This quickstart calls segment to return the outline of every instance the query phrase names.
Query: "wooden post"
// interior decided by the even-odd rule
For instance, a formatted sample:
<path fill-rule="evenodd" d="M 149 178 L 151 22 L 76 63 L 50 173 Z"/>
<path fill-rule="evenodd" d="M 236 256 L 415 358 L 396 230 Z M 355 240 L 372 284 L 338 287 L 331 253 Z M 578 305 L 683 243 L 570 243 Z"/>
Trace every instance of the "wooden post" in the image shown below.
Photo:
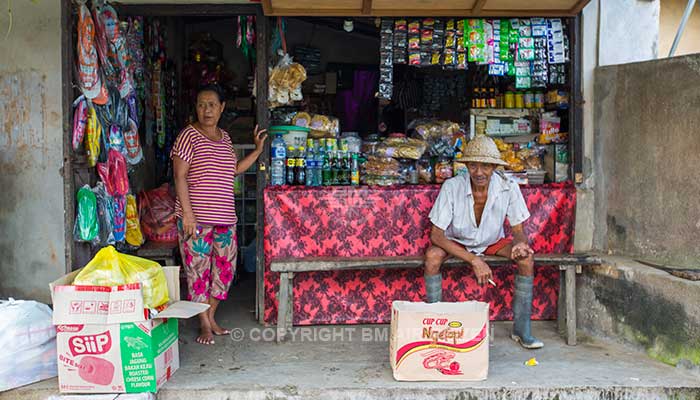
<path fill-rule="evenodd" d="M 560 283 L 558 300 L 557 305 L 557 314 L 558 330 L 560 335 L 564 335 L 566 332 L 566 322 L 567 318 L 566 307 L 566 289 L 565 268 L 560 268 L 559 275 L 559 281 Z"/>
<path fill-rule="evenodd" d="M 576 323 L 576 266 L 572 265 L 568 265 L 565 272 L 566 286 L 565 290 L 566 294 L 566 310 L 567 340 L 567 344 L 571 346 L 577 345 L 576 330 L 577 321 Z"/>
<path fill-rule="evenodd" d="M 269 145 L 266 145 L 264 150 L 258 161 L 257 186 L 256 253 L 256 317 L 260 324 L 264 324 L 264 305 L 265 301 L 264 278 L 265 267 L 264 248 L 264 189 L 268 183 L 268 174 L 264 166 L 269 165 Z M 268 92 L 268 72 L 270 40 L 269 18 L 263 15 L 262 10 L 258 8 L 256 14 L 256 34 L 257 38 L 256 47 L 256 96 L 255 100 L 257 124 L 262 128 L 269 128 L 269 112 L 267 104 Z M 268 144 L 272 139 L 268 138 Z"/>
<path fill-rule="evenodd" d="M 72 1 L 64 0 L 61 3 L 61 31 L 62 61 L 62 97 L 63 119 L 62 123 L 63 129 L 63 166 L 61 172 L 63 180 L 64 208 L 65 273 L 71 272 L 74 261 L 74 243 L 72 235 L 75 215 L 75 184 L 72 155 L 71 132 L 72 103 L 74 96 L 72 84 L 73 80 L 73 59 L 70 55 L 74 54 L 74 46 L 72 38 L 73 23 L 72 18 Z"/>
<path fill-rule="evenodd" d="M 277 334 L 277 343 L 283 341 L 289 329 L 293 323 L 292 318 L 293 315 L 291 307 L 293 307 L 293 273 L 289 272 L 282 272 L 280 275 L 280 279 L 278 297 Z"/>

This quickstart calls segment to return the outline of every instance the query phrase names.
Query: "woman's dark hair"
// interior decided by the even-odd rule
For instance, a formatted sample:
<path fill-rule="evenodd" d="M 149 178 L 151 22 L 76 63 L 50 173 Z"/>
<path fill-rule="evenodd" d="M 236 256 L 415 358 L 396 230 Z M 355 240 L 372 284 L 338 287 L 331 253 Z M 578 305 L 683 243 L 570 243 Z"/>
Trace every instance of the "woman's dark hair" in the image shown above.
<path fill-rule="evenodd" d="M 220 103 L 222 103 L 225 101 L 224 96 L 224 92 L 222 88 L 218 85 L 216 84 L 209 84 L 202 86 L 197 90 L 196 97 L 197 97 L 203 92 L 212 92 L 216 94 Z"/>

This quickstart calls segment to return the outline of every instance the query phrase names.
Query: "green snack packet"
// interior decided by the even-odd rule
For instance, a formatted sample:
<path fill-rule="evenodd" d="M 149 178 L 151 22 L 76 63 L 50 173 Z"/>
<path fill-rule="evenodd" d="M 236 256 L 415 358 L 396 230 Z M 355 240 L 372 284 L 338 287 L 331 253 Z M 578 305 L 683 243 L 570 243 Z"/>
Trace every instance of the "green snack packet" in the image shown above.
<path fill-rule="evenodd" d="M 470 44 L 468 48 L 468 61 L 473 62 L 481 63 L 486 62 L 486 55 L 485 46 L 482 44 Z"/>
<path fill-rule="evenodd" d="M 531 88 L 531 77 L 529 76 L 525 76 L 521 77 L 516 77 L 516 88 L 519 89 L 526 89 Z"/>
<path fill-rule="evenodd" d="M 515 69 L 515 76 L 520 77 L 527 77 L 531 76 L 531 66 L 529 62 L 523 62 L 519 61 L 514 63 Z"/>
<path fill-rule="evenodd" d="M 484 45 L 485 40 L 484 33 L 484 29 L 483 20 L 479 19 L 468 19 L 468 28 L 465 36 L 467 40 L 466 45 Z"/>
<path fill-rule="evenodd" d="M 510 76 L 515 76 L 516 74 L 516 70 L 515 65 L 513 60 L 512 59 L 508 61 L 507 66 L 507 75 Z"/>

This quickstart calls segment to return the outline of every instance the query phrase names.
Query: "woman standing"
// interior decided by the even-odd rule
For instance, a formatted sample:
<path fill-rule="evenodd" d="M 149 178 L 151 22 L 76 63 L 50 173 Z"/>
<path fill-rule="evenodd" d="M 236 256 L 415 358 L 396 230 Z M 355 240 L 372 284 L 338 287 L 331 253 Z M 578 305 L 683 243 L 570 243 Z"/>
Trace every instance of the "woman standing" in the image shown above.
<path fill-rule="evenodd" d="M 254 151 L 239 162 L 236 157 L 229 135 L 217 126 L 225 105 L 221 90 L 218 86 L 210 85 L 198 90 L 196 106 L 197 122 L 190 124 L 181 131 L 174 144 L 171 153 L 173 161 L 177 195 L 176 210 L 180 249 L 187 277 L 189 299 L 196 302 L 207 303 L 212 307 L 200 314 L 200 333 L 196 340 L 200 344 L 214 344 L 214 335 L 227 335 L 230 331 L 218 325 L 214 318 L 219 302 L 226 299 L 236 266 L 237 246 L 236 226 L 237 220 L 234 195 L 234 178 L 250 168 L 262 152 L 267 135 L 256 126 L 253 134 L 256 147 Z"/>

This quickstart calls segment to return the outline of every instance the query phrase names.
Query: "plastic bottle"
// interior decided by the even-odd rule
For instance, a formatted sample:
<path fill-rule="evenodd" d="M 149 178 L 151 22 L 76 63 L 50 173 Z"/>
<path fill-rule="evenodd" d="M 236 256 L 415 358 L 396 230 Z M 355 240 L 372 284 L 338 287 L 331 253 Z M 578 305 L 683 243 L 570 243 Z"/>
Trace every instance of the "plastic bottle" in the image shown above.
<path fill-rule="evenodd" d="M 297 156 L 295 162 L 295 184 L 302 186 L 306 184 L 306 160 L 305 156 L 306 152 L 304 147 L 299 147 L 297 152 Z"/>
<path fill-rule="evenodd" d="M 307 149 L 305 157 L 306 161 L 306 169 L 305 173 L 306 179 L 306 185 L 311 187 L 316 186 L 315 181 L 315 165 L 316 161 L 315 160 L 314 151 L 313 147 L 309 147 L 307 142 Z"/>
<path fill-rule="evenodd" d="M 281 133 L 277 133 L 271 144 L 272 148 L 271 155 L 271 185 L 284 185 L 285 183 L 286 150 L 284 141 Z"/>
<path fill-rule="evenodd" d="M 327 151 L 323 154 L 322 178 L 322 186 L 330 186 L 332 183 L 332 176 L 331 157 L 331 153 Z"/>
<path fill-rule="evenodd" d="M 315 175 L 314 180 L 315 186 L 323 186 L 323 180 L 322 169 L 324 164 L 325 150 L 324 146 L 319 145 L 315 154 L 315 166 L 314 173 Z"/>
<path fill-rule="evenodd" d="M 330 158 L 331 176 L 330 185 L 339 185 L 340 164 L 338 154 L 338 152 L 334 150 L 334 151 L 330 152 Z"/>
<path fill-rule="evenodd" d="M 358 153 L 352 153 L 351 170 L 351 182 L 350 182 L 352 186 L 358 186 L 360 183 L 360 177 L 359 166 Z"/>
<path fill-rule="evenodd" d="M 286 183 L 289 185 L 295 185 L 295 180 L 296 154 L 294 147 L 289 146 L 287 150 L 287 154 Z"/>

